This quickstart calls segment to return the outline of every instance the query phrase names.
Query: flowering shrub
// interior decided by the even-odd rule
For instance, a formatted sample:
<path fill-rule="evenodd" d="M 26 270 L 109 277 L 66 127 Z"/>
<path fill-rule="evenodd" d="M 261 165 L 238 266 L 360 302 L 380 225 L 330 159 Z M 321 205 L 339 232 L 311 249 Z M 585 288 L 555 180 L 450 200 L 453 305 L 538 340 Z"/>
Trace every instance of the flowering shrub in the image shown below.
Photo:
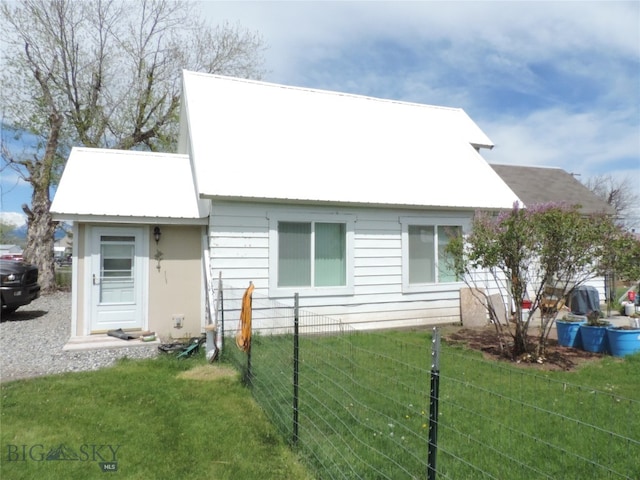
<path fill-rule="evenodd" d="M 525 209 L 515 203 L 512 209 L 495 215 L 480 211 L 475 215 L 470 232 L 464 237 L 459 237 L 450 242 L 447 251 L 457 273 L 480 299 L 499 335 L 501 349 L 515 359 L 527 355 L 538 361 L 544 361 L 544 352 L 549 331 L 565 298 L 576 288 L 592 278 L 612 270 L 620 271 L 623 275 L 640 277 L 640 243 L 619 228 L 610 217 L 603 215 L 582 215 L 577 208 L 561 204 L 538 204 Z M 537 341 L 531 346 L 528 331 L 536 313 L 540 320 L 540 334 Z M 507 309 L 498 305 L 493 294 L 497 291 L 502 302 L 507 299 Z M 523 315 L 522 304 L 525 300 L 532 305 Z M 508 336 L 513 338 L 513 347 L 507 350 Z M 506 318 L 499 318 L 501 310 L 505 312 Z"/>

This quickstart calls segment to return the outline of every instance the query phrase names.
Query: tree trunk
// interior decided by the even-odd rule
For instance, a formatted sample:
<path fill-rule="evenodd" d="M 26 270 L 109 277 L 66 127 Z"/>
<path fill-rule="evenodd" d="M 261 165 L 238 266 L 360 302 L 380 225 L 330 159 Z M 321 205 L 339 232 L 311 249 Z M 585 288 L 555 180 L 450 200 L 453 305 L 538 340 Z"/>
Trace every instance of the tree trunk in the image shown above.
<path fill-rule="evenodd" d="M 25 259 L 39 268 L 39 284 L 43 293 L 55 290 L 56 286 L 54 263 L 54 234 L 56 225 L 53 221 L 50 211 L 51 202 L 50 195 L 50 187 L 52 183 L 52 174 L 56 158 L 63 121 L 63 117 L 57 109 L 53 100 L 48 82 L 51 77 L 44 77 L 40 71 L 36 68 L 33 75 L 41 85 L 45 101 L 50 110 L 48 121 L 50 130 L 47 138 L 45 150 L 40 160 L 24 163 L 30 175 L 29 182 L 33 188 L 31 209 L 27 205 L 23 205 L 23 209 L 27 215 L 27 242 L 24 253 Z M 28 54 L 28 44 L 26 50 Z"/>
<path fill-rule="evenodd" d="M 516 314 L 515 322 L 516 326 L 514 338 L 514 345 L 512 354 L 514 360 L 521 355 L 527 353 L 528 348 L 527 335 L 527 329 L 522 319 L 522 307 L 516 307 Z"/>
<path fill-rule="evenodd" d="M 30 174 L 29 182 L 33 188 L 31 209 L 27 205 L 23 205 L 23 209 L 27 216 L 27 242 L 23 255 L 27 261 L 37 266 L 39 270 L 39 282 L 42 292 L 46 293 L 55 290 L 56 284 L 54 261 L 54 235 L 56 224 L 52 219 L 50 211 L 51 201 L 50 196 L 51 176 L 58 146 L 62 121 L 62 117 L 54 110 L 49 118 L 51 129 L 47 142 L 45 152 L 41 160 L 26 166 Z"/>
<path fill-rule="evenodd" d="M 32 196 L 32 205 L 31 209 L 24 204 L 23 209 L 27 215 L 27 233 L 26 246 L 23 254 L 26 261 L 37 266 L 39 270 L 39 283 L 43 293 L 55 290 L 56 284 L 54 262 L 54 234 L 56 225 L 49 210 L 50 204 L 48 184 L 46 187 L 33 184 L 34 190 Z"/>

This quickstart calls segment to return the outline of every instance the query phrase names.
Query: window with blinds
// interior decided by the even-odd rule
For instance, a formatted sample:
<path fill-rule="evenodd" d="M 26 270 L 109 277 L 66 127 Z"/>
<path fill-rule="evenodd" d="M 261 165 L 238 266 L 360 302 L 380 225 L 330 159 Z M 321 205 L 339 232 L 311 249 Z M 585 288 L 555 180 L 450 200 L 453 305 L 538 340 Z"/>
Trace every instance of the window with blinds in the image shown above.
<path fill-rule="evenodd" d="M 347 272 L 346 225 L 342 223 L 312 222 L 296 222 L 280 221 L 278 225 L 278 287 L 333 287 L 346 285 Z"/>

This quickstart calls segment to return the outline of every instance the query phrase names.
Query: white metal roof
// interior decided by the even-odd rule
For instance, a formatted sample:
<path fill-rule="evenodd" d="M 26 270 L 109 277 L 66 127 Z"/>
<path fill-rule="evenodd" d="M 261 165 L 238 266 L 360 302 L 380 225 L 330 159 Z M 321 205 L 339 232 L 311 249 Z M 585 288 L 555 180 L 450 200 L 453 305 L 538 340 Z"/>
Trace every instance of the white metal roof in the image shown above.
<path fill-rule="evenodd" d="M 465 208 L 510 208 L 518 198 L 473 147 L 492 147 L 492 143 L 463 110 L 372 98 L 340 93 L 306 89 L 184 71 L 182 135 L 178 150 L 193 156 L 199 194 L 204 197 L 251 198 L 298 201 Z"/>
<path fill-rule="evenodd" d="M 207 216 L 206 202 L 197 198 L 189 157 L 185 155 L 134 151 L 82 148 L 73 148 L 66 165 L 50 209 L 56 220 L 84 220 L 89 219 L 107 221 L 161 221 L 180 223 L 203 223 Z"/>

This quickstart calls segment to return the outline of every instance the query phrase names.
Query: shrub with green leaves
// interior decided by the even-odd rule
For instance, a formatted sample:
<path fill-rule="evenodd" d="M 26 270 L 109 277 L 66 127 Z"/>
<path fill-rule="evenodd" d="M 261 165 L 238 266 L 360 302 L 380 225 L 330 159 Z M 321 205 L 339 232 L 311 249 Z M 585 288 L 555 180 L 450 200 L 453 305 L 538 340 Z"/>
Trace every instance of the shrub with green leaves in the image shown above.
<path fill-rule="evenodd" d="M 461 276 L 487 310 L 500 339 L 500 348 L 514 359 L 528 354 L 538 361 L 543 361 L 548 334 L 563 302 L 575 289 L 594 277 L 613 271 L 623 278 L 640 278 L 640 242 L 617 226 L 612 218 L 603 214 L 583 215 L 578 208 L 554 203 L 534 205 L 524 210 L 516 201 L 512 209 L 495 216 L 482 212 L 476 213 L 468 236 L 455 238 L 446 248 L 457 274 Z M 537 340 L 531 340 L 527 332 L 534 321 L 540 320 Z M 523 314 L 523 300 L 531 300 L 531 307 Z M 513 341 L 513 348 L 507 349 L 509 335 Z M 507 304 L 507 308 L 496 303 L 500 301 Z"/>

